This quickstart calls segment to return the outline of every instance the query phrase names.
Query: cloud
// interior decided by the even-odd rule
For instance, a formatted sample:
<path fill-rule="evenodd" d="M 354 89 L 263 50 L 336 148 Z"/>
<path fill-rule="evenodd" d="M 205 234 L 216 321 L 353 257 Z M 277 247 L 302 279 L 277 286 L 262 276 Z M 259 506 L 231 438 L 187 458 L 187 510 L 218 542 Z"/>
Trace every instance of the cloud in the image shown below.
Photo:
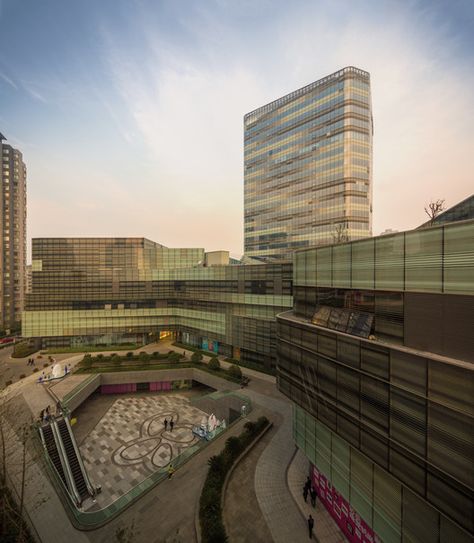
<path fill-rule="evenodd" d="M 43 103 L 48 103 L 47 99 L 36 89 L 31 86 L 31 84 L 24 81 L 22 81 L 22 85 L 25 90 L 32 98 Z"/>
<path fill-rule="evenodd" d="M 0 78 L 4 80 L 7 83 L 13 88 L 18 91 L 18 87 L 14 81 L 5 74 L 2 72 L 0 72 Z M 0 4 L 0 16 L 1 14 L 1 2 Z"/>

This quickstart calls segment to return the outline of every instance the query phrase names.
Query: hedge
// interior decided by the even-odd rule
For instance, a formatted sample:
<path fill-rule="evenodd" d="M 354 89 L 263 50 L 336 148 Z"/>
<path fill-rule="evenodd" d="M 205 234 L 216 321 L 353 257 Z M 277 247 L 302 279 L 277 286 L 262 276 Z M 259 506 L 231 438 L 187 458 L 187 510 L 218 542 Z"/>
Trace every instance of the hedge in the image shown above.
<path fill-rule="evenodd" d="M 251 442 L 268 426 L 269 422 L 266 417 L 261 417 L 255 422 L 246 422 L 244 431 L 238 436 L 232 436 L 227 439 L 225 446 L 219 455 L 212 456 L 208 461 L 209 469 L 200 497 L 199 516 L 200 520 L 202 543 L 224 543 L 228 541 L 222 517 L 222 491 L 226 476 L 235 461 Z"/>

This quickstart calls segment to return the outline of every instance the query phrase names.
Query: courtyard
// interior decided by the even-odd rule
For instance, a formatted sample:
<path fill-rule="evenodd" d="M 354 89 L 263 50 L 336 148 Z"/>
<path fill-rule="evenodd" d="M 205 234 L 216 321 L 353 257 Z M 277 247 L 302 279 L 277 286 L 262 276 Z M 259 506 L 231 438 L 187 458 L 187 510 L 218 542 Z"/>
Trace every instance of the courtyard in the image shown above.
<path fill-rule="evenodd" d="M 157 471 L 166 471 L 168 466 L 188 448 L 199 444 L 200 439 L 193 434 L 192 428 L 206 422 L 209 414 L 190 404 L 193 392 L 165 394 L 138 394 L 123 396 L 96 395 L 91 401 L 93 406 L 85 404 L 85 410 L 76 412 L 78 422 L 74 427 L 74 432 L 80 444 L 80 449 L 86 469 L 93 484 L 100 485 L 102 490 L 97 496 L 95 504 L 90 503 L 86 504 L 86 511 L 105 507 L 125 494 L 142 481 Z M 90 430 L 92 421 L 87 421 L 87 412 L 100 406 L 98 421 L 96 412 L 95 426 Z M 164 420 L 173 421 L 173 429 L 168 425 L 165 430 Z"/>

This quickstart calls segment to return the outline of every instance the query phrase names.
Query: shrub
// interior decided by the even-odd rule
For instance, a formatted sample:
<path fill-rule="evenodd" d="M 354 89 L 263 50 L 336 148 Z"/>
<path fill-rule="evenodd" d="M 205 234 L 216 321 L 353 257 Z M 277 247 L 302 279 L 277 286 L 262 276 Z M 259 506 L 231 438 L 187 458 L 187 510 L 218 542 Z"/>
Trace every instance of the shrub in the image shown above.
<path fill-rule="evenodd" d="M 133 352 L 127 352 L 126 357 L 128 359 L 132 359 L 133 357 Z"/>
<path fill-rule="evenodd" d="M 21 374 L 19 377 L 19 379 L 22 379 L 26 377 L 26 375 L 25 374 Z"/>
<path fill-rule="evenodd" d="M 228 368 L 227 372 L 230 376 L 235 378 L 237 379 L 241 379 L 242 377 L 242 372 L 239 366 L 238 366 L 234 364 Z"/>
<path fill-rule="evenodd" d="M 149 361 L 150 357 L 149 356 L 146 352 L 143 351 L 139 353 L 139 357 L 140 361 L 145 362 Z"/>
<path fill-rule="evenodd" d="M 249 421 L 244 424 L 244 426 L 245 430 L 250 434 L 255 432 L 256 428 L 256 423 L 252 421 Z"/>
<path fill-rule="evenodd" d="M 180 361 L 181 357 L 181 355 L 180 354 L 173 351 L 171 351 L 168 355 L 168 360 L 173 363 L 177 363 Z"/>
<path fill-rule="evenodd" d="M 10 386 L 13 382 L 12 380 L 9 380 L 5 382 L 5 387 L 6 387 Z"/>
<path fill-rule="evenodd" d="M 212 371 L 217 371 L 221 369 L 220 363 L 217 357 L 212 357 L 209 362 L 208 365 L 209 369 L 214 370 Z"/>
<path fill-rule="evenodd" d="M 235 436 L 230 436 L 226 441 L 225 450 L 230 454 L 232 458 L 236 458 L 240 452 L 241 452 L 242 448 L 241 442 L 239 438 Z"/>
<path fill-rule="evenodd" d="M 35 367 L 33 370 L 33 373 L 35 373 L 39 371 L 39 368 Z"/>
<path fill-rule="evenodd" d="M 114 365 L 119 366 L 121 365 L 122 361 L 122 357 L 116 354 L 113 354 L 111 357 L 111 361 Z"/>
<path fill-rule="evenodd" d="M 268 423 L 265 417 L 261 417 L 257 422 L 250 425 L 245 425 L 246 430 L 238 437 L 233 436 L 228 438 L 224 450 L 218 455 L 208 459 L 209 469 L 201 494 L 199 506 L 199 512 L 202 540 L 203 543 L 222 543 L 228 541 L 222 518 L 221 500 L 222 496 L 222 490 L 226 474 L 231 467 L 238 455 L 252 440 L 262 430 L 259 426 L 264 420 Z"/>
<path fill-rule="evenodd" d="M 49 365 L 49 363 L 44 363 L 43 366 L 43 368 L 47 368 Z"/>
<path fill-rule="evenodd" d="M 104 355 L 102 354 L 98 354 L 96 358 L 100 361 L 104 359 Z"/>
<path fill-rule="evenodd" d="M 194 352 L 191 358 L 191 360 L 193 363 L 197 363 L 197 364 L 201 362 L 203 358 L 202 354 L 199 352 Z"/>

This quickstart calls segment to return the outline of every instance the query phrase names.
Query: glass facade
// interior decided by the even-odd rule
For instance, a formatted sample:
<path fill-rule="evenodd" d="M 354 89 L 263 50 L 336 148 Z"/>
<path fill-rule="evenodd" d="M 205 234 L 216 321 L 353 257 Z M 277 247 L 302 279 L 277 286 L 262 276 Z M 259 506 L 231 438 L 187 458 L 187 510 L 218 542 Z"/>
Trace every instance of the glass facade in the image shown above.
<path fill-rule="evenodd" d="M 279 389 L 295 403 L 295 440 L 316 468 L 383 541 L 472 541 L 474 533 L 474 309 L 474 220 L 343 244 L 297 252 L 294 261 L 294 310 L 277 316 L 277 380 Z M 341 331 L 339 320 L 345 311 L 370 315 L 372 326 L 367 338 Z M 327 319 L 321 319 L 321 308 L 326 309 Z"/>
<path fill-rule="evenodd" d="M 250 113 L 244 117 L 244 226 L 245 254 L 251 257 L 274 258 L 289 258 L 295 249 L 328 243 L 336 239 L 358 239 L 371 235 L 372 215 L 372 122 L 369 73 L 356 68 L 347 67 Z"/>
<path fill-rule="evenodd" d="M 183 341 L 230 356 L 269 367 L 274 365 L 276 354 L 276 314 L 292 307 L 292 263 L 284 263 L 260 265 L 203 267 L 204 249 L 169 249 L 142 238 L 50 238 L 33 240 L 32 291 L 27 297 L 27 306 L 23 316 L 23 337 L 42 337 L 45 344 L 70 344 L 81 340 L 89 342 L 121 342 L 153 333 L 172 331 Z"/>
<path fill-rule="evenodd" d="M 0 133 L 0 224 L 1 228 L 0 245 L 0 270 L 1 274 L 0 297 L 0 329 L 5 331 L 19 328 L 23 308 L 26 285 L 26 167 L 23 161 L 22 153 L 4 142 Z"/>

